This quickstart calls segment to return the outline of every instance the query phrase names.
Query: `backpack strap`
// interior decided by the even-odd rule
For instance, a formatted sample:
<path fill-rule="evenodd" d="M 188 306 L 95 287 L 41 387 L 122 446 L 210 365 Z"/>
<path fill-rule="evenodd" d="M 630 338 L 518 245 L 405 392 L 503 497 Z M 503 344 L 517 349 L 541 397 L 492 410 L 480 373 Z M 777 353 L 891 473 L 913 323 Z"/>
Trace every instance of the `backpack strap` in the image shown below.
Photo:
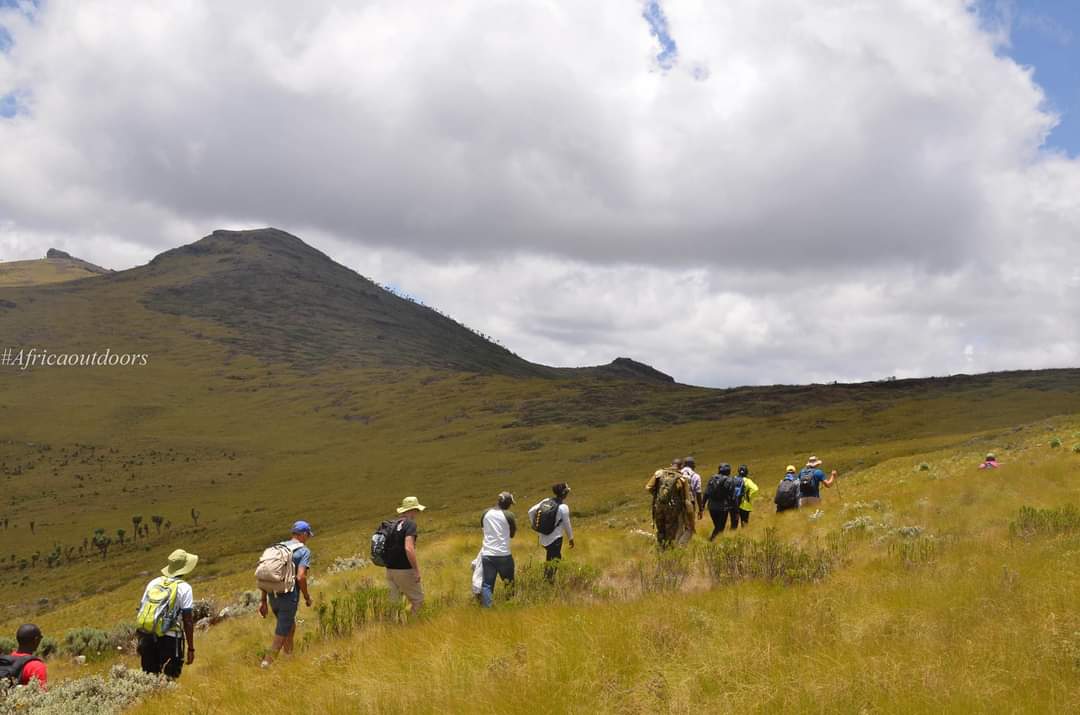
<path fill-rule="evenodd" d="M 11 656 L 12 659 L 13 675 L 16 681 L 21 679 L 25 666 L 31 662 L 43 662 L 41 658 L 35 655 L 24 655 L 22 656 Z"/>

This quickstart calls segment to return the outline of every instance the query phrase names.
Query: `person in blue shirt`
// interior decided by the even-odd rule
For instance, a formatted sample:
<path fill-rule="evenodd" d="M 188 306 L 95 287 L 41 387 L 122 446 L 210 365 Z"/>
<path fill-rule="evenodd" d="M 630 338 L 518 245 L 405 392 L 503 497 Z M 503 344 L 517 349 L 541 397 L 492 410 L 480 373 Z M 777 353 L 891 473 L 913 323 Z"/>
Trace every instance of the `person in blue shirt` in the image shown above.
<path fill-rule="evenodd" d="M 799 507 L 814 505 L 820 503 L 820 488 L 821 484 L 830 489 L 838 475 L 837 470 L 833 470 L 827 478 L 820 466 L 823 461 L 812 455 L 808 460 L 805 467 L 799 473 L 800 488 Z"/>
<path fill-rule="evenodd" d="M 312 607 L 312 599 L 308 590 L 307 575 L 311 560 L 311 553 L 305 542 L 314 535 L 307 521 L 300 520 L 295 522 L 292 528 L 291 539 L 282 543 L 292 552 L 292 559 L 295 570 L 295 584 L 291 590 L 283 593 L 268 594 L 262 590 L 262 601 L 259 608 L 260 615 L 265 618 L 269 609 L 276 618 L 275 632 L 270 649 L 261 662 L 261 668 L 267 668 L 282 649 L 287 655 L 293 652 L 296 619 L 301 594 L 307 607 Z"/>

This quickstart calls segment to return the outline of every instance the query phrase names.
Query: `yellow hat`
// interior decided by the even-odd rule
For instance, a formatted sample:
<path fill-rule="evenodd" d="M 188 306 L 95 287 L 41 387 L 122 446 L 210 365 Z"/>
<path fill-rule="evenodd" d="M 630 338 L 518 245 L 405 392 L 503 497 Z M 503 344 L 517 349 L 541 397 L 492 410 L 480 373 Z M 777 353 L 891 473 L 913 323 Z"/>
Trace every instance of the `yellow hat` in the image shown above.
<path fill-rule="evenodd" d="M 786 473 L 795 473 L 796 469 L 794 465 L 788 465 L 786 468 Z"/>
<path fill-rule="evenodd" d="M 418 498 L 414 496 L 409 496 L 404 498 L 400 506 L 396 510 L 398 514 L 413 510 L 417 510 L 422 511 L 426 509 L 426 507 L 420 504 Z"/>
<path fill-rule="evenodd" d="M 161 573 L 167 577 L 175 577 L 184 575 L 190 573 L 195 567 L 198 561 L 199 556 L 187 552 L 181 549 L 177 549 L 168 556 L 168 566 L 162 569 Z"/>

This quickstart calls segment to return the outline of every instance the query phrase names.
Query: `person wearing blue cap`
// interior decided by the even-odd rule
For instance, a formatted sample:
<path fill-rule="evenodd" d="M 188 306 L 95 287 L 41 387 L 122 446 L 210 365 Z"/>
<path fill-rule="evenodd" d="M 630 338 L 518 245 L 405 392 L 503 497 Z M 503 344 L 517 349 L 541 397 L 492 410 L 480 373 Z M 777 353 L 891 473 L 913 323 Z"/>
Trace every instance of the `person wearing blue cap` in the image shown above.
<path fill-rule="evenodd" d="M 314 534 L 307 521 L 299 520 L 293 524 L 290 540 L 269 547 L 265 552 L 256 573 L 262 596 L 259 612 L 264 619 L 271 610 L 276 619 L 274 635 L 269 651 L 262 660 L 261 667 L 266 669 L 283 648 L 286 655 L 293 652 L 296 619 L 301 593 L 309 609 L 313 604 L 308 590 L 307 577 L 312 554 L 306 543 Z M 284 570 L 279 579 L 275 574 L 279 570 L 277 561 L 283 561 Z M 274 579 L 281 585 L 276 587 Z"/>

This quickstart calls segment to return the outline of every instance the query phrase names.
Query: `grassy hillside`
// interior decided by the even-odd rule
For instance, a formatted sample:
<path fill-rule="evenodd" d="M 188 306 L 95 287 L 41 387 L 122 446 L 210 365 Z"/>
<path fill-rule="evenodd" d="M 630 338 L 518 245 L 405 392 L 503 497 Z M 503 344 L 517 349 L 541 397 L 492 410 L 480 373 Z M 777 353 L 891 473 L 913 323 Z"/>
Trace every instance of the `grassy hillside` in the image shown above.
<path fill-rule="evenodd" d="M 83 261 L 68 257 L 49 257 L 44 259 L 0 262 L 0 287 L 16 287 L 58 283 L 96 276 L 107 272 L 106 270 Z"/>
<path fill-rule="evenodd" d="M 557 590 L 546 589 L 539 577 L 540 550 L 527 532 L 515 544 L 520 584 L 512 598 L 501 589 L 493 612 L 482 612 L 469 602 L 467 565 L 478 545 L 476 528 L 423 517 L 420 554 L 431 608 L 417 621 L 395 614 L 364 623 L 342 617 L 346 606 L 381 586 L 381 572 L 372 567 L 328 575 L 333 558 L 359 550 L 369 531 L 362 527 L 313 539 L 315 608 L 302 612 L 300 652 L 263 673 L 256 665 L 269 639 L 270 624 L 251 614 L 228 621 L 199 636 L 197 663 L 185 672 L 178 691 L 146 700 L 135 713 L 179 708 L 188 712 L 245 713 L 255 709 L 269 687 L 305 693 L 300 712 L 692 712 L 704 707 L 737 707 L 753 711 L 876 712 L 1073 712 L 1080 703 L 1080 617 L 1073 603 L 1080 580 L 1075 558 L 1080 542 L 1080 455 L 1051 445 L 1053 438 L 1079 440 L 1080 420 L 1068 417 L 1011 429 L 1004 449 L 1001 435 L 969 437 L 966 444 L 891 458 L 849 475 L 827 495 L 820 510 L 774 515 L 760 498 L 749 528 L 707 544 L 703 524 L 690 548 L 659 557 L 646 534 L 645 505 L 633 492 L 589 507 L 590 497 L 573 493 L 578 548 L 568 552 Z M 125 601 L 118 593 L 96 597 L 42 618 L 53 629 L 97 613 L 103 620 L 125 618 L 137 583 L 131 583 Z M 195 584 L 198 593 L 225 604 L 251 584 L 244 571 Z M 996 445 L 1005 466 L 994 473 L 975 469 L 988 445 Z M 88 670 L 58 661 L 59 677 L 83 676 Z M 775 482 L 775 472 L 756 474 L 766 492 Z M 1025 506 L 1052 511 L 1057 520 L 1022 511 Z M 401 700 L 406 684 L 413 697 Z"/>
<path fill-rule="evenodd" d="M 333 558 L 362 552 L 371 530 L 408 493 L 424 500 L 423 556 L 432 608 L 420 622 L 355 628 L 306 615 L 304 661 L 275 671 L 292 689 L 312 681 L 311 711 L 398 710 L 393 682 L 415 683 L 428 710 L 518 711 L 552 679 L 566 681 L 574 702 L 531 702 L 539 711 L 685 711 L 701 700 L 762 710 L 1065 710 L 1078 693 L 1074 649 L 1075 534 L 1010 538 L 1009 525 L 1022 506 L 1055 507 L 1077 502 L 1080 371 L 1058 370 L 849 385 L 785 386 L 715 390 L 685 386 L 628 359 L 600 368 L 558 370 L 526 362 L 434 311 L 395 296 L 281 231 L 216 232 L 137 269 L 70 283 L 0 288 L 0 348 L 148 355 L 145 366 L 0 368 L 0 591 L 0 633 L 32 618 L 54 635 L 81 626 L 109 629 L 129 619 L 143 584 L 176 546 L 201 554 L 195 589 L 225 605 L 249 587 L 253 558 L 297 517 L 316 525 L 316 591 L 324 608 L 380 579 L 376 569 L 326 575 Z M 754 512 L 753 536 L 775 526 L 770 542 L 735 553 L 695 549 L 661 565 L 651 547 L 644 480 L 674 455 L 696 454 L 703 475 L 722 461 L 749 463 L 767 493 L 787 465 L 815 452 L 847 476 L 818 519 Z M 494 613 L 477 614 L 468 603 L 467 565 L 477 549 L 476 516 L 504 488 L 518 493 L 520 512 L 560 480 L 570 481 L 582 535 L 563 592 L 546 593 L 525 558 L 522 592 Z M 266 677 L 251 668 L 270 630 L 247 616 L 214 628 L 170 706 L 197 712 L 250 712 Z M 814 583 L 723 576 L 716 564 L 747 566 L 753 548 L 804 553 L 797 569 L 824 569 Z M 419 645 L 409 663 L 372 659 L 404 637 Z M 106 667 L 112 659 L 78 668 L 61 656 L 52 663 L 59 681 Z M 1007 467 L 993 476 L 973 469 L 987 448 L 998 450 Z M 781 686 L 811 656 L 821 671 L 792 690 Z M 475 703 L 492 678 L 507 684 L 507 702 Z M 819 622 L 784 618 L 806 599 L 821 604 Z M 1007 610 L 1009 593 L 1024 601 L 1025 612 Z M 112 541 L 103 552 L 92 543 L 98 530 Z M 1037 665 L 1036 669 L 1005 668 L 1010 658 Z M 135 539 L 134 516 L 149 532 Z M 571 625 L 558 640 L 555 623 Z"/>

